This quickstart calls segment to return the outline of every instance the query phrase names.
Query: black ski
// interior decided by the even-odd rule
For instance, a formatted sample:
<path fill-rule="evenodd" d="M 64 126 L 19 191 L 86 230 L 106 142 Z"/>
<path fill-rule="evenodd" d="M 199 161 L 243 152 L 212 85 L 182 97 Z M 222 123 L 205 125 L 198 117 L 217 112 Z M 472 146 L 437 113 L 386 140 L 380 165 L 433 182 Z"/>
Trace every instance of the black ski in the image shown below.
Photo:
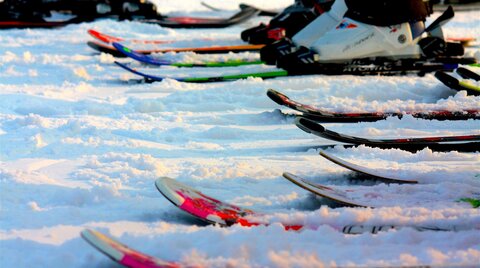
<path fill-rule="evenodd" d="M 444 110 L 430 111 L 411 111 L 403 113 L 387 112 L 364 112 L 348 113 L 330 112 L 308 105 L 303 104 L 293 100 L 281 93 L 270 88 L 267 92 L 267 96 L 271 98 L 277 104 L 285 106 L 302 113 L 303 117 L 319 122 L 341 122 L 346 123 L 367 122 L 371 122 L 385 119 L 388 117 L 396 117 L 401 118 L 407 114 L 417 118 L 433 120 L 457 120 L 480 119 L 480 110 L 478 109 L 453 111 Z"/>
<path fill-rule="evenodd" d="M 161 25 L 162 27 L 175 28 L 223 28 L 243 22 L 254 16 L 259 14 L 260 10 L 248 5 L 242 5 L 241 10 L 229 18 L 205 18 L 183 17 L 167 17 L 160 19 L 143 20 L 143 22 Z"/>
<path fill-rule="evenodd" d="M 297 117 L 295 123 L 299 128 L 308 133 L 324 138 L 344 143 L 358 145 L 364 145 L 372 147 L 385 148 L 396 148 L 409 151 L 417 151 L 427 147 L 436 151 L 450 151 L 454 150 L 458 151 L 471 152 L 480 151 L 480 135 L 443 136 L 433 137 L 411 138 L 385 139 L 370 139 L 346 135 L 329 130 L 316 122 L 302 117 Z"/>

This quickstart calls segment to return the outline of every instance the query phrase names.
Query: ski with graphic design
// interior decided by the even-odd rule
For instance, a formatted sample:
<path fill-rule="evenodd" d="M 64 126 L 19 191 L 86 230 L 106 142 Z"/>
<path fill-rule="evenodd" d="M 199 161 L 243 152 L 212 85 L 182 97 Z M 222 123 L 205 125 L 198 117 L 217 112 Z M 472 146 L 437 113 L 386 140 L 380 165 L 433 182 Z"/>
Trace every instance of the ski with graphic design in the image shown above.
<path fill-rule="evenodd" d="M 480 151 L 480 135 L 443 136 L 433 137 L 411 138 L 383 139 L 370 139 L 346 135 L 329 130 L 316 122 L 308 119 L 307 118 L 297 117 L 295 123 L 299 128 L 308 133 L 327 139 L 349 144 L 359 145 L 363 144 L 370 147 L 389 148 L 396 148 L 409 151 L 416 151 L 427 147 L 436 151 L 450 151 L 454 150 L 468 152 Z"/>
<path fill-rule="evenodd" d="M 399 65 L 395 68 L 389 68 L 389 70 L 377 69 L 373 66 L 358 68 L 353 66 L 342 64 L 327 64 L 321 69 L 317 69 L 317 72 L 309 74 L 343 75 L 403 75 L 409 73 L 422 75 L 422 74 L 439 70 L 448 70 L 455 69 L 457 65 L 438 63 L 431 63 L 427 62 L 424 64 L 419 63 L 414 66 L 409 66 L 405 69 Z M 150 82 L 157 81 L 162 81 L 167 78 L 177 80 L 177 81 L 202 83 L 209 82 L 216 82 L 242 79 L 250 77 L 271 78 L 300 75 L 306 75 L 308 74 L 297 73 L 293 73 L 283 70 L 276 69 L 273 71 L 249 73 L 241 73 L 233 75 L 229 75 L 205 77 L 167 77 L 150 74 L 148 74 L 130 67 L 128 65 L 118 62 L 114 62 L 120 67 L 130 72 L 143 77 L 146 80 Z"/>
<path fill-rule="evenodd" d="M 170 178 L 163 177 L 155 181 L 156 187 L 164 197 L 177 207 L 191 215 L 205 222 L 219 225 L 220 226 L 230 226 L 236 224 L 247 227 L 271 224 L 258 219 L 264 214 L 223 202 L 207 195 L 191 187 Z M 391 226 L 355 225 L 339 226 L 329 225 L 335 229 L 341 231 L 346 234 L 358 234 L 367 232 L 374 233 L 379 231 L 402 228 L 407 226 Z M 361 204 L 342 196 L 348 194 L 339 190 L 317 185 L 319 191 L 327 198 L 353 206 L 368 206 L 364 204 Z M 408 226 L 419 231 L 429 230 L 448 231 L 459 231 L 465 229 L 472 229 L 472 226 L 451 226 L 443 228 L 432 226 Z M 304 226 L 296 224 L 281 223 L 287 231 L 293 231 L 301 230 Z M 290 178 L 295 180 L 295 175 L 287 174 Z"/>
<path fill-rule="evenodd" d="M 267 94 L 268 97 L 278 104 L 285 106 L 302 113 L 303 117 L 319 122 L 371 122 L 385 119 L 388 117 L 396 117 L 401 118 L 407 114 L 417 118 L 436 120 L 457 120 L 480 119 L 480 109 L 474 109 L 454 111 L 443 110 L 425 111 L 408 111 L 404 113 L 388 112 L 359 112 L 351 113 L 331 112 L 297 102 L 291 99 L 285 95 L 273 89 L 268 89 Z"/>
<path fill-rule="evenodd" d="M 218 76 L 204 77 L 187 77 L 183 78 L 177 77 L 163 77 L 152 75 L 146 74 L 128 66 L 122 63 L 115 61 L 115 64 L 128 71 L 135 74 L 143 77 L 147 82 L 162 81 L 165 79 L 171 79 L 183 82 L 201 83 L 212 82 L 217 82 L 244 79 L 251 77 L 257 77 L 266 79 L 267 78 L 272 78 L 286 76 L 289 74 L 285 71 L 281 70 L 277 70 L 268 72 L 250 73 L 239 74 L 231 75 Z"/>
<path fill-rule="evenodd" d="M 163 27 L 174 28 L 223 28 L 244 22 L 254 16 L 258 15 L 261 11 L 251 6 L 246 5 L 242 5 L 240 11 L 228 18 L 216 18 L 182 17 L 167 17 L 159 19 L 140 20 L 143 22 L 148 23 L 157 24 Z"/>
<path fill-rule="evenodd" d="M 459 91 L 465 90 L 468 95 L 479 96 L 480 94 L 480 86 L 477 85 L 468 80 L 474 78 L 476 74 L 468 70 L 469 69 L 462 68 L 458 74 L 464 78 L 467 77 L 467 79 L 462 80 L 456 78 L 450 74 L 442 71 L 437 71 L 434 76 L 445 85 L 450 88 Z"/>
<path fill-rule="evenodd" d="M 166 268 L 199 267 L 177 262 L 166 261 L 146 254 L 131 248 L 118 241 L 113 238 L 93 229 L 86 229 L 81 232 L 81 237 L 96 249 L 104 254 L 115 262 L 126 267 L 137 268 Z M 379 232 L 402 229 L 402 226 L 386 225 L 375 226 L 361 225 L 348 225 L 337 229 L 343 233 L 355 235 L 355 234 L 370 233 L 375 234 Z M 452 226 L 445 227 L 429 226 L 406 226 L 419 231 L 459 231 L 475 229 L 475 227 L 466 228 L 463 226 L 457 226 Z"/>
<path fill-rule="evenodd" d="M 361 166 L 349 162 L 320 150 L 320 155 L 326 159 L 332 162 L 345 168 L 365 176 L 371 179 L 379 181 L 386 183 L 401 183 L 406 184 L 404 183 L 415 184 L 419 182 L 414 179 L 404 179 L 392 177 L 390 173 L 386 174 L 381 173 L 376 170 Z"/>
<path fill-rule="evenodd" d="M 176 52 L 193 52 L 201 54 L 220 54 L 234 52 L 241 52 L 258 51 L 265 45 L 234 45 L 230 46 L 223 46 L 201 47 L 179 48 L 148 49 L 150 50 L 134 50 L 137 52 L 143 54 L 161 53 Z M 99 42 L 93 41 L 88 41 L 87 45 L 93 49 L 99 52 L 110 54 L 116 57 L 126 57 L 124 54 L 116 49 L 111 45 Z"/>
<path fill-rule="evenodd" d="M 263 62 L 259 60 L 248 61 L 246 60 L 232 60 L 217 62 L 194 63 L 180 62 L 176 62 L 165 60 L 159 59 L 146 54 L 139 53 L 114 41 L 112 44 L 117 50 L 121 52 L 126 56 L 130 58 L 134 59 L 142 63 L 151 65 L 160 66 L 165 66 L 188 67 L 227 67 L 247 65 L 258 64 L 262 64 Z"/>
<path fill-rule="evenodd" d="M 126 267 L 158 268 L 174 268 L 185 267 L 173 262 L 169 262 L 150 256 L 130 248 L 125 245 L 102 233 L 91 229 L 86 229 L 81 232 L 81 237 L 91 245 L 114 261 Z"/>

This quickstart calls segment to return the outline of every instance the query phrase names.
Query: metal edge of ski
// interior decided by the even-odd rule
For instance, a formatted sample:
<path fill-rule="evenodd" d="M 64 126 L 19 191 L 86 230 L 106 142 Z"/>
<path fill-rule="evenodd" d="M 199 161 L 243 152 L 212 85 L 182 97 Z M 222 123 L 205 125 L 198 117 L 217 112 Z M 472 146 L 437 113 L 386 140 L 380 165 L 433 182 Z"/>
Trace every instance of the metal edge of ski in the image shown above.
<path fill-rule="evenodd" d="M 374 206 L 369 205 L 360 203 L 353 200 L 349 198 L 347 192 L 337 189 L 318 184 L 311 182 L 300 177 L 296 175 L 287 172 L 283 172 L 283 177 L 298 186 L 314 194 L 344 206 L 355 207 L 367 207 L 374 208 Z"/>
<path fill-rule="evenodd" d="M 443 110 L 420 112 L 415 111 L 411 112 L 399 113 L 367 112 L 345 113 L 331 112 L 319 109 L 315 107 L 298 102 L 290 98 L 284 94 L 273 89 L 268 89 L 266 94 L 271 100 L 280 105 L 288 107 L 296 111 L 301 112 L 303 117 L 319 122 L 338 122 L 347 123 L 368 122 L 372 122 L 385 119 L 388 117 L 396 117 L 401 118 L 407 114 L 412 115 L 413 117 L 432 120 L 455 120 L 480 119 L 480 110 L 471 110 L 451 111 Z"/>
<path fill-rule="evenodd" d="M 324 151 L 320 150 L 319 154 L 326 159 L 338 165 L 355 172 L 367 176 L 371 179 L 381 181 L 385 183 L 391 183 L 410 184 L 414 184 L 418 183 L 418 180 L 413 180 L 397 178 L 378 174 L 375 170 L 371 169 L 346 161 L 342 159 L 329 154 Z"/>
<path fill-rule="evenodd" d="M 465 90 L 466 91 L 468 95 L 479 96 L 480 94 L 480 87 L 475 85 L 467 80 L 460 80 L 449 74 L 445 72 L 441 71 L 437 71 L 436 73 L 435 71 L 435 77 L 442 83 L 446 86 L 452 89 L 459 91 Z"/>
<path fill-rule="evenodd" d="M 162 44 L 173 43 L 174 41 L 151 40 L 126 39 L 106 34 L 94 29 L 90 29 L 86 31 L 89 35 L 97 40 L 107 44 L 110 44 L 114 42 L 127 42 L 139 44 Z"/>
<path fill-rule="evenodd" d="M 455 150 L 465 152 L 471 152 L 480 151 L 480 135 L 441 136 L 430 137 L 410 138 L 386 139 L 370 139 L 342 134 L 327 129 L 313 120 L 301 117 L 297 117 L 295 120 L 295 124 L 304 131 L 323 138 L 349 144 L 359 145 L 363 144 L 367 146 L 383 148 L 396 148 L 409 151 L 417 151 L 427 147 L 435 151 L 450 151 Z"/>
<path fill-rule="evenodd" d="M 121 52 L 126 56 L 142 63 L 157 66 L 164 66 L 187 67 L 233 67 L 247 65 L 263 64 L 264 62 L 258 60 L 254 61 L 234 60 L 222 61 L 216 62 L 194 63 L 172 62 L 174 61 L 163 60 L 153 57 L 150 55 L 139 53 L 134 50 L 127 47 L 117 42 L 113 42 L 112 45 L 114 48 Z"/>
<path fill-rule="evenodd" d="M 174 28 L 223 28 L 244 22 L 254 16 L 258 15 L 261 11 L 251 6 L 246 6 L 230 17 L 228 18 L 206 18 L 184 17 L 167 17 L 163 19 L 143 20 L 141 21 L 147 23 L 157 24 L 163 27 Z"/>
<path fill-rule="evenodd" d="M 255 77 L 265 79 L 269 78 L 273 78 L 287 76 L 288 74 L 287 72 L 282 70 L 267 72 L 253 73 L 249 73 L 230 75 L 219 76 L 205 77 L 187 77 L 183 78 L 175 77 L 164 77 L 146 74 L 128 66 L 125 64 L 115 61 L 114 63 L 126 70 L 130 72 L 143 77 L 146 82 L 162 81 L 165 79 L 172 79 L 181 82 L 199 83 L 216 82 L 221 82 L 241 79 L 245 79 L 251 77 Z"/>
<path fill-rule="evenodd" d="M 178 268 L 183 267 L 174 262 L 165 261 L 148 255 L 133 249 L 110 237 L 98 231 L 91 229 L 86 229 L 81 232 L 81 237 L 91 245 L 114 261 L 126 267 L 139 268 Z"/>

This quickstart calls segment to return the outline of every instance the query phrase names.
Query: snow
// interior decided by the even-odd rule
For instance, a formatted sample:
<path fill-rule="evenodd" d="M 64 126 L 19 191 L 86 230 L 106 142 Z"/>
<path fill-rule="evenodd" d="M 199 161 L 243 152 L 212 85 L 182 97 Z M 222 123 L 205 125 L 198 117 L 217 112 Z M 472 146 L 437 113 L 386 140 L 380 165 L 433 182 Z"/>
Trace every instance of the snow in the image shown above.
<path fill-rule="evenodd" d="M 230 28 L 209 30 L 174 30 L 140 23 L 105 20 L 53 29 L 1 30 L 0 47 L 0 267 L 112 267 L 112 261 L 82 240 L 79 234 L 84 228 L 94 228 L 112 236 L 135 249 L 163 259 L 208 267 L 314 267 L 337 266 L 478 265 L 480 261 L 480 210 L 458 200 L 462 198 L 480 198 L 480 157 L 478 153 L 420 151 L 413 153 L 397 150 L 384 150 L 365 147 L 347 148 L 336 146 L 325 151 L 345 160 L 402 178 L 420 180 L 418 185 L 391 185 L 354 180 L 351 172 L 322 158 L 317 147 L 332 143 L 301 131 L 282 113 L 294 113 L 272 102 L 265 94 L 269 87 L 278 90 L 295 100 L 333 111 L 395 111 L 479 108 L 480 98 L 453 91 L 442 85 L 431 74 L 421 77 L 302 76 L 264 80 L 251 78 L 232 82 L 201 84 L 184 83 L 169 79 L 158 83 L 146 84 L 114 65 L 112 56 L 95 53 L 84 43 L 91 39 L 86 32 L 90 27 L 121 38 L 183 40 L 169 45 L 179 47 L 212 44 L 240 44 L 239 35 L 242 30 L 269 19 L 260 17 Z M 172 177 L 218 199 L 265 213 L 272 225 L 248 228 L 237 226 L 226 228 L 206 225 L 177 209 L 156 190 L 153 182 L 160 176 Z M 346 124 L 326 124 L 329 129 L 353 135 L 383 138 L 413 136 L 480 134 L 480 122 L 474 120 L 460 121 L 433 121 L 416 119 L 407 115 L 403 119 L 394 118 L 372 123 Z M 283 178 L 282 172 L 291 172 L 315 182 L 344 190 L 353 189 L 352 198 L 360 202 L 373 204 L 376 208 L 327 207 L 332 203 L 316 197 Z M 200 5 L 200 1 L 157 1 L 158 10 L 166 15 L 227 16 L 234 13 L 238 1 L 232 0 L 210 3 L 226 10 L 215 13 Z M 337 230 L 345 225 L 460 226 L 466 229 L 458 232 L 419 231 L 408 227 L 376 234 L 346 235 Z M 446 33 L 453 36 L 470 36 L 480 39 L 480 16 L 475 12 L 461 12 L 445 26 Z M 214 75 L 229 69 L 184 69 L 169 67 L 156 70 L 150 67 L 148 71 L 180 76 L 199 74 Z M 208 61 L 211 57 L 189 53 L 166 53 L 168 59 Z M 273 9 L 281 9 L 292 1 L 245 1 Z M 307 228 L 300 232 L 286 232 L 278 222 L 304 224 Z M 256 53 L 217 55 L 214 59 L 257 58 Z M 470 55 L 479 54 L 477 47 L 467 50 Z M 244 71 L 272 67 L 244 67 Z"/>

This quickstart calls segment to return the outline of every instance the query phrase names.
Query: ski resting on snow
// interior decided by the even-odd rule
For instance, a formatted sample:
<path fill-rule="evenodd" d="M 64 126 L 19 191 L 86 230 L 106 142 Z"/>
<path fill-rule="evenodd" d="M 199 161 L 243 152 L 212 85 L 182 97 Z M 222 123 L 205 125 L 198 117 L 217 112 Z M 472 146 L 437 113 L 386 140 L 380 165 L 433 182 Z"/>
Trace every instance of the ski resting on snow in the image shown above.
<path fill-rule="evenodd" d="M 267 89 L 267 96 L 277 104 L 288 107 L 296 111 L 301 112 L 303 117 L 319 122 L 350 122 L 354 123 L 361 122 L 372 122 L 385 119 L 389 117 L 396 117 L 401 118 L 405 115 L 410 115 L 416 118 L 435 120 L 457 120 L 480 119 L 480 110 L 464 110 L 454 111 L 444 110 L 422 111 L 389 112 L 347 112 L 343 113 L 339 112 L 331 112 L 317 108 L 313 106 L 304 104 L 291 99 L 287 96 L 278 91 L 271 89 Z"/>
<path fill-rule="evenodd" d="M 475 152 L 480 150 L 480 135 L 474 134 L 470 135 L 450 136 L 443 136 L 423 137 L 413 138 L 409 137 L 405 138 L 387 139 L 381 139 L 365 138 L 347 135 L 329 130 L 317 122 L 307 119 L 308 118 L 297 117 L 295 120 L 295 124 L 304 131 L 323 138 L 349 144 L 360 145 L 362 144 L 368 146 L 382 148 L 395 148 L 410 151 L 417 151 L 427 147 L 436 151 L 450 151 L 454 150 L 466 152 Z"/>

